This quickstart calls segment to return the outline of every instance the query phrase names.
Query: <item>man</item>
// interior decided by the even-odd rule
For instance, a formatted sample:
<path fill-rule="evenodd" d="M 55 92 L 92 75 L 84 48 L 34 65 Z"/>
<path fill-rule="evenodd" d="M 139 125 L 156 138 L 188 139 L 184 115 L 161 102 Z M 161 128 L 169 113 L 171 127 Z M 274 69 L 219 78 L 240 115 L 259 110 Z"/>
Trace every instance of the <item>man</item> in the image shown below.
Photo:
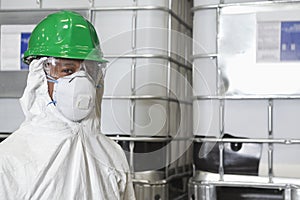
<path fill-rule="evenodd" d="M 135 199 L 127 161 L 123 151 L 116 143 L 100 133 L 100 107 L 103 91 L 103 64 L 106 63 L 102 55 L 97 34 L 92 24 L 75 12 L 67 11 L 62 11 L 50 15 L 40 22 L 32 32 L 27 51 L 24 55 L 24 62 L 30 64 L 27 85 L 20 101 L 26 119 L 17 130 L 1 143 L 0 148 L 0 199 L 11 200 L 50 200 L 94 200 Z"/>

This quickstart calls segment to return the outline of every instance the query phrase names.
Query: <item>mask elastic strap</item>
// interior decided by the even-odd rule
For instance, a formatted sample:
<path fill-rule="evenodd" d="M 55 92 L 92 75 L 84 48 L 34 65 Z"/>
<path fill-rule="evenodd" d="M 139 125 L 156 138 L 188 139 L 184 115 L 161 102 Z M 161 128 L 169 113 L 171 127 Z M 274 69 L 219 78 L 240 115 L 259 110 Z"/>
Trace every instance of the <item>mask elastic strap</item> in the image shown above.
<path fill-rule="evenodd" d="M 58 81 L 56 79 L 49 75 L 45 75 L 47 76 L 47 81 L 50 82 L 54 83 L 58 83 Z"/>
<path fill-rule="evenodd" d="M 102 88 L 102 84 L 99 84 L 95 85 L 96 89 L 101 89 Z"/>
<path fill-rule="evenodd" d="M 52 100 L 54 101 L 49 102 L 47 105 L 47 106 L 51 104 L 52 104 L 56 105 L 56 101 Z"/>

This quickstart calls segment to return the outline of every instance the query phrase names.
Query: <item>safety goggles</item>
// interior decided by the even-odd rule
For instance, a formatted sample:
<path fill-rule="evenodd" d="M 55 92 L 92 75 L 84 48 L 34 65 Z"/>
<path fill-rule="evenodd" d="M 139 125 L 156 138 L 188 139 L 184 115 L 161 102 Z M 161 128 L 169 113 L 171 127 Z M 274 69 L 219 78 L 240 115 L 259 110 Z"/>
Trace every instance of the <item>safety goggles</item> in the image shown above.
<path fill-rule="evenodd" d="M 100 63 L 95 61 L 85 60 L 67 59 L 63 59 L 51 57 L 48 57 L 44 62 L 44 69 L 47 75 L 54 79 L 56 79 L 71 75 L 72 74 L 79 71 L 85 71 L 86 73 L 89 77 L 96 85 L 102 82 L 104 78 L 105 75 L 106 63 Z"/>

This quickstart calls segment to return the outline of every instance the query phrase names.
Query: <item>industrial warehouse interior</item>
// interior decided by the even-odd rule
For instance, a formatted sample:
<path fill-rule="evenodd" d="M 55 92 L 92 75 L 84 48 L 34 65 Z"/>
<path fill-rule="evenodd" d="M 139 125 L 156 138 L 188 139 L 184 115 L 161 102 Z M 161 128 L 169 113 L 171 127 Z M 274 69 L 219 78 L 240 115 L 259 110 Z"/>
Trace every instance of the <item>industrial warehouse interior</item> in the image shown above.
<path fill-rule="evenodd" d="M 30 48 L 30 39 L 38 24 L 48 16 L 60 11 L 72 11 L 84 17 L 95 29 L 99 38 L 102 62 L 106 65 L 103 69 L 103 97 L 95 101 L 95 108 L 101 107 L 101 121 L 95 134 L 109 137 L 124 153 L 128 166 L 129 182 L 132 182 L 135 198 L 141 200 L 300 200 L 300 122 L 300 1 L 296 0 L 21 0 L 0 0 L 0 176 L 10 176 L 12 172 L 3 168 L 12 169 L 25 168 L 25 164 L 21 164 L 16 161 L 11 152 L 27 152 L 27 149 L 17 145 L 13 146 L 15 137 L 28 123 L 39 124 L 34 117 L 30 118 L 26 110 L 22 101 L 28 95 L 42 95 L 35 85 L 30 90 L 31 80 L 39 80 L 31 63 L 44 57 L 56 57 L 69 59 L 69 57 L 38 54 L 26 63 L 26 57 Z M 29 186 L 41 184 L 44 179 L 41 171 L 39 180 L 24 179 L 16 174 L 16 181 L 29 184 L 23 196 L 15 183 L 0 178 L 0 188 L 8 188 L 20 195 L 13 198 L 0 190 L 0 200 L 13 199 L 43 199 L 49 188 L 54 191 L 64 190 L 64 185 L 47 184 L 44 190 Z M 27 147 L 40 141 L 32 134 L 26 134 L 26 139 L 18 141 Z M 93 150 L 94 157 L 102 161 L 102 153 L 107 152 L 114 158 L 115 153 L 100 145 L 99 151 Z M 32 148 L 31 151 L 41 152 L 41 157 L 46 156 L 50 144 Z M 77 137 L 83 137 L 82 149 L 86 145 L 97 146 L 80 132 Z M 82 196 L 63 198 L 54 197 L 50 199 L 64 199 L 93 200 L 96 198 Z M 39 30 L 41 35 L 46 34 L 46 28 L 53 32 L 58 27 L 54 24 Z M 83 190 L 92 191 L 97 186 L 81 182 Z M 53 109 L 60 105 L 49 92 Z M 102 199 L 134 199 L 117 197 L 113 195 Z M 58 134 L 45 137 L 50 143 Z M 32 109 L 44 102 L 38 98 Z M 57 32 L 49 37 L 61 37 L 61 32 Z M 44 75 L 45 84 L 49 84 L 49 76 Z M 83 33 L 76 40 L 87 39 Z M 32 131 L 45 135 L 42 129 Z M 79 127 L 82 121 L 76 121 L 74 126 Z M 78 149 L 74 147 L 74 152 L 68 154 L 76 155 Z M 6 164 L 6 160 L 14 160 L 11 165 Z M 90 178 L 99 174 L 87 173 Z M 46 36 L 45 42 L 52 40 Z M 73 192 L 79 189 L 74 185 Z M 115 180 L 121 189 L 119 180 Z M 58 79 L 51 81 L 57 84 Z M 83 90 L 89 90 L 82 85 Z M 87 168 L 94 168 L 87 164 Z"/>

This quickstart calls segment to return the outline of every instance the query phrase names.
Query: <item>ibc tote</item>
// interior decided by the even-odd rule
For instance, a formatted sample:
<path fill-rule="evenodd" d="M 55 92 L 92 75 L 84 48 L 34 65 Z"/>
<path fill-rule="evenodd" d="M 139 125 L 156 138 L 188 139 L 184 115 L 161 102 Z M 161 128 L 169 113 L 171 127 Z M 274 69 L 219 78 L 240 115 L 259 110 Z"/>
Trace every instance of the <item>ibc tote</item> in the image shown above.
<path fill-rule="evenodd" d="M 268 198 L 299 199 L 299 179 L 300 175 L 297 170 L 299 168 L 300 160 L 293 156 L 299 152 L 299 137 L 297 133 L 299 129 L 297 120 L 299 116 L 299 85 L 297 76 L 299 72 L 299 59 L 297 52 L 299 33 L 299 1 L 282 1 L 278 2 L 266 1 L 200 1 L 194 0 L 193 40 L 193 100 L 193 132 L 196 137 L 196 144 L 215 144 L 218 170 L 204 171 L 196 171 L 190 182 L 190 188 L 189 197 L 196 199 L 215 199 L 221 195 L 226 199 L 226 189 L 234 188 L 233 193 L 254 195 L 259 194 L 262 198 L 266 197 L 259 193 L 264 188 Z M 234 151 L 230 146 L 240 144 L 242 149 L 235 153 L 242 159 L 248 156 L 258 155 L 259 162 L 256 171 L 257 175 L 253 176 L 246 170 L 242 173 L 227 172 L 230 167 L 225 159 L 229 159 L 227 151 Z M 203 159 L 203 148 L 194 153 L 194 162 Z M 261 150 L 245 151 L 250 144 L 259 144 Z M 223 138 L 226 133 L 233 135 L 238 138 Z M 241 197 L 231 197 L 229 198 L 246 199 Z M 204 180 L 206 184 L 201 184 Z"/>
<path fill-rule="evenodd" d="M 114 1 L 94 0 L 93 21 L 101 36 L 103 51 L 109 62 L 106 73 L 104 94 L 102 110 L 102 132 L 118 142 L 125 150 L 133 175 L 137 197 L 139 199 L 152 199 L 156 198 L 167 199 L 172 198 L 178 193 L 178 189 L 174 192 L 172 180 L 178 181 L 180 176 L 187 180 L 186 176 L 191 173 L 191 143 L 186 139 L 192 137 L 192 117 L 191 88 L 192 70 L 189 58 L 191 54 L 191 13 L 192 1 L 170 0 L 138 0 Z"/>

